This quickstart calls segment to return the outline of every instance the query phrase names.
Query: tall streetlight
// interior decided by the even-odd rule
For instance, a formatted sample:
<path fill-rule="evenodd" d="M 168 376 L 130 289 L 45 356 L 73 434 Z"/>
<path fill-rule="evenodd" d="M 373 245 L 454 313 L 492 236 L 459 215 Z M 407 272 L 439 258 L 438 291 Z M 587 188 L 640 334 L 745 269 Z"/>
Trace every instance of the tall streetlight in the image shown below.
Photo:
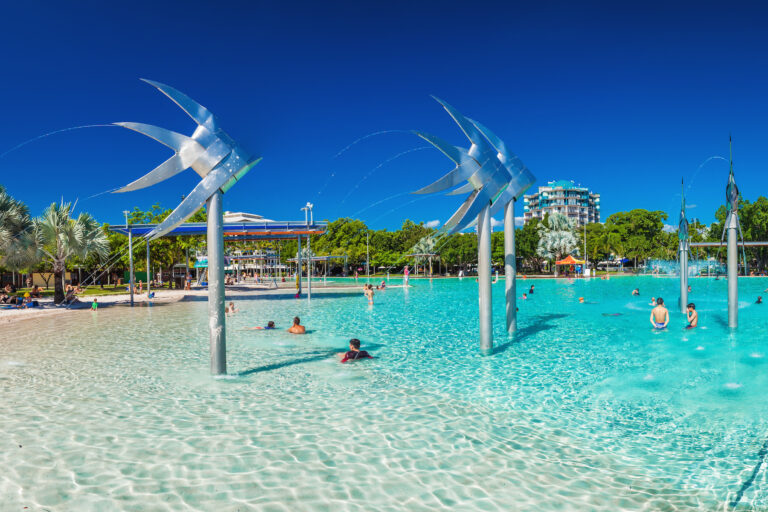
<path fill-rule="evenodd" d="M 307 236 L 307 253 L 308 251 L 307 260 L 307 271 L 308 279 L 307 296 L 309 302 L 311 299 L 311 288 L 312 266 L 311 241 L 309 234 Z M 309 228 L 310 224 L 310 220 L 313 225 L 313 218 L 312 214 L 313 204 L 308 201 L 305 206 L 301 208 L 305 214 L 305 223 Z"/>
<path fill-rule="evenodd" d="M 366 269 L 367 279 L 371 278 L 370 277 L 370 261 L 369 240 L 369 230 L 367 230 L 366 235 L 367 239 L 366 240 Z"/>

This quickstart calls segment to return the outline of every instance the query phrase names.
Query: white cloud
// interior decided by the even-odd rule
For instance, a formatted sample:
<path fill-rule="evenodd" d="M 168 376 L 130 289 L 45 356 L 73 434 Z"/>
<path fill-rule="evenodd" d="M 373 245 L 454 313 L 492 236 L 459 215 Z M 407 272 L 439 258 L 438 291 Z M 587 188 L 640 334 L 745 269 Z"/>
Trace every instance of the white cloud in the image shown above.
<path fill-rule="evenodd" d="M 491 227 L 503 226 L 503 221 L 499 220 L 496 219 L 492 217 L 491 220 Z"/>
<path fill-rule="evenodd" d="M 677 228 L 674 226 L 668 224 L 664 224 L 663 229 L 664 232 L 670 233 L 675 232 Z"/>
<path fill-rule="evenodd" d="M 440 223 L 440 221 L 436 219 L 434 220 L 428 221 L 423 225 L 428 228 L 435 228 L 439 227 Z"/>
<path fill-rule="evenodd" d="M 516 227 L 520 227 L 524 226 L 525 222 L 524 221 L 524 217 L 515 217 L 515 225 Z"/>

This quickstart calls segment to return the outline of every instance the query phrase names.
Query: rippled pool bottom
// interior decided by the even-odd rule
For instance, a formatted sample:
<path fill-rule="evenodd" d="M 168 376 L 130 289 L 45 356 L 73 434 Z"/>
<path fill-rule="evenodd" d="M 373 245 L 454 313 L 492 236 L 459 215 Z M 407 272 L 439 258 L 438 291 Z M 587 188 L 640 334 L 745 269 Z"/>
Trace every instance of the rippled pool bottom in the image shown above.
<path fill-rule="evenodd" d="M 520 305 L 520 333 L 511 339 L 496 331 L 498 353 L 485 359 L 477 354 L 475 282 L 416 282 L 410 291 L 393 289 L 378 294 L 371 309 L 356 291 L 316 294 L 311 305 L 286 297 L 233 297 L 242 311 L 228 322 L 230 377 L 214 380 L 207 375 L 206 302 L 195 302 L 149 308 L 114 309 L 17 324 L 0 343 L 0 414 L 4 443 L 0 459 L 0 508 L 68 510 L 432 510 L 442 507 L 464 510 L 720 510 L 731 503 L 745 510 L 765 506 L 765 470 L 759 463 L 766 425 L 763 330 L 766 322 L 748 303 L 742 308 L 742 326 L 735 335 L 722 326 L 718 282 L 693 282 L 705 329 L 687 333 L 678 314 L 667 333 L 654 333 L 647 327 L 651 289 L 674 297 L 674 280 L 618 278 L 609 282 L 536 282 L 536 295 Z M 313 332 L 304 338 L 244 329 L 274 319 L 283 328 L 296 313 Z M 354 334 L 377 359 L 341 366 L 334 356 Z M 496 325 L 503 323 L 502 284 L 495 286 Z M 638 300 L 628 295 L 636 284 L 647 294 Z M 577 296 L 587 296 L 593 304 L 577 305 Z M 762 287 L 766 283 L 748 282 L 741 288 Z"/>

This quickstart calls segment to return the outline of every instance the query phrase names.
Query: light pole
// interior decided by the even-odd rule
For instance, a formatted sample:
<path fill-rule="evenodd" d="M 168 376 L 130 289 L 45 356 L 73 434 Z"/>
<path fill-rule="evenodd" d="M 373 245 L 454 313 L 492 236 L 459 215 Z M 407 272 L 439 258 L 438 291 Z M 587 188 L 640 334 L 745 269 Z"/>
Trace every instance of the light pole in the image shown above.
<path fill-rule="evenodd" d="M 134 269 L 132 247 L 132 231 L 131 227 L 128 222 L 128 216 L 130 212 L 126 209 L 124 212 L 126 227 L 128 231 L 129 260 L 129 278 L 130 300 L 130 304 L 132 308 L 134 305 Z"/>
<path fill-rule="evenodd" d="M 582 274 L 583 276 L 587 276 L 588 274 L 588 259 L 586 247 L 586 232 L 587 222 L 585 222 L 584 225 L 584 238 L 583 242 L 584 252 L 584 266 Z"/>
<path fill-rule="evenodd" d="M 311 289 L 312 265 L 311 242 L 311 238 L 309 234 L 307 234 L 307 273 L 308 277 L 307 296 L 308 301 L 311 301 Z M 305 223 L 309 229 L 309 221 L 310 223 L 309 215 L 312 211 L 313 206 L 311 203 L 307 202 L 305 206 L 301 208 L 305 213 Z"/>
<path fill-rule="evenodd" d="M 367 229 L 366 236 L 367 237 L 366 244 L 366 269 L 367 279 L 370 279 L 370 262 L 369 241 L 369 232 Z"/>

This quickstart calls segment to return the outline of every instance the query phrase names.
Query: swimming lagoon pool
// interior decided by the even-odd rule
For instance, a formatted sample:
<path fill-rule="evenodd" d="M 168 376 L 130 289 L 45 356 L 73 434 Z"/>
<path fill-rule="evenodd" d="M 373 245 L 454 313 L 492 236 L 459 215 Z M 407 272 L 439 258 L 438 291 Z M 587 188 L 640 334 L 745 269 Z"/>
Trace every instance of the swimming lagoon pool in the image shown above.
<path fill-rule="evenodd" d="M 518 280 L 518 295 L 535 283 L 535 293 L 519 305 L 519 332 L 511 338 L 504 333 L 503 279 L 494 285 L 495 355 L 483 358 L 478 352 L 477 291 L 475 279 L 411 280 L 412 288 L 378 291 L 372 308 L 357 290 L 315 292 L 311 304 L 288 295 L 231 295 L 241 311 L 227 321 L 229 377 L 215 380 L 208 375 L 207 303 L 202 300 L 152 307 L 114 308 L 11 324 L 0 341 L 0 468 L 0 510 L 274 510 L 720 510 L 768 509 L 768 482 L 763 459 L 768 449 L 768 338 L 768 306 L 752 304 L 768 285 L 768 279 L 745 278 L 740 281 L 740 328 L 733 333 L 727 328 L 725 280 L 691 279 L 690 301 L 697 303 L 700 327 L 689 332 L 676 306 L 678 281 L 666 278 L 642 277 L 602 280 Z M 651 330 L 649 298 L 661 295 L 670 307 L 672 319 L 666 332 Z M 348 338 L 357 336 L 376 359 L 341 365 L 333 354 L 346 350 Z M 285 329 L 296 314 L 312 332 L 306 336 L 246 329 L 272 320 Z"/>

